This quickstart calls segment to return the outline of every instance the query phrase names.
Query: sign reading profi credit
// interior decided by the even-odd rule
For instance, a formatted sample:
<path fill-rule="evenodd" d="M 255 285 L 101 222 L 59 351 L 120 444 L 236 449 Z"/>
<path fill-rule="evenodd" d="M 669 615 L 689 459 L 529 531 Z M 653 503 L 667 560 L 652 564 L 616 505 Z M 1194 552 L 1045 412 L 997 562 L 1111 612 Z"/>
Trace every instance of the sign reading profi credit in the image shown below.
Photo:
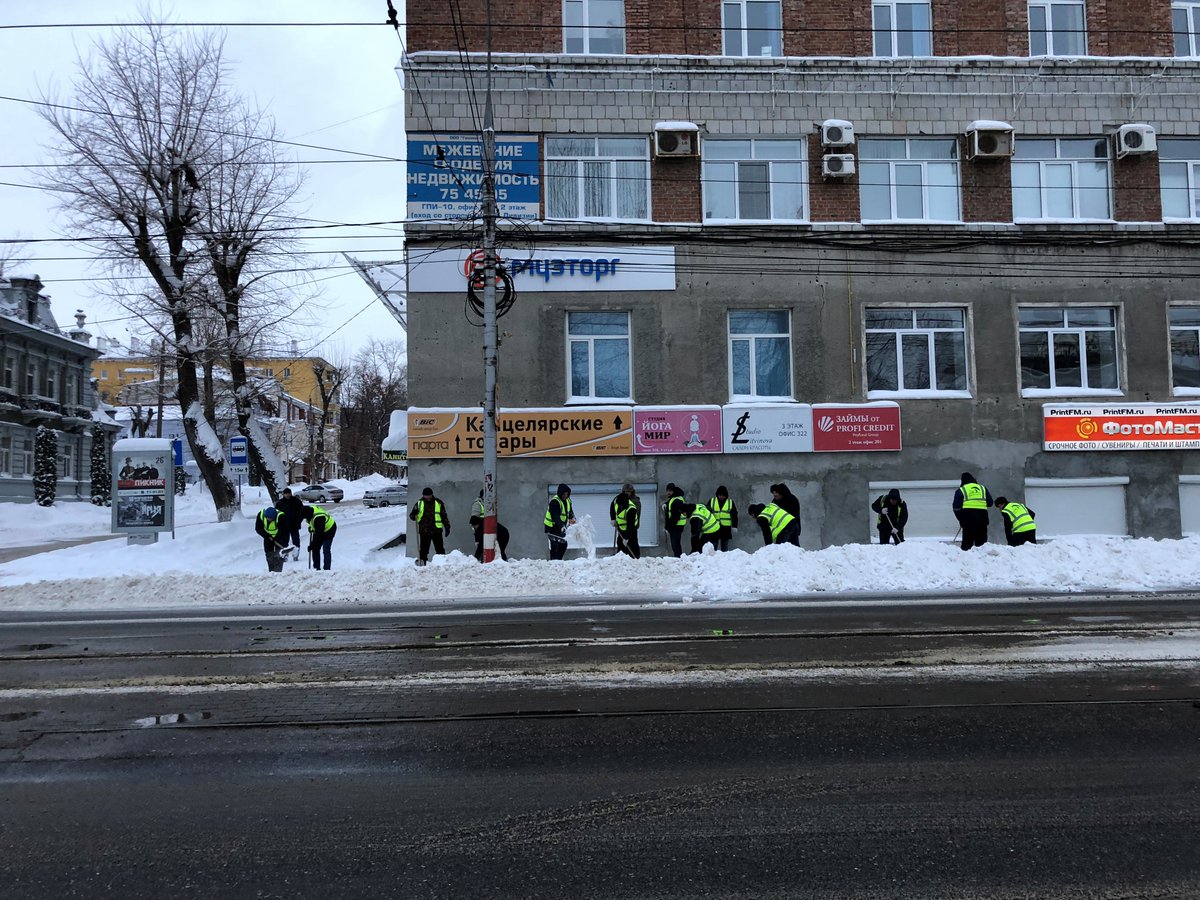
<path fill-rule="evenodd" d="M 632 456 L 632 435 L 633 411 L 630 407 L 572 408 L 549 409 L 505 409 L 497 412 L 497 454 L 506 457 L 571 456 Z M 408 459 L 483 457 L 483 415 L 481 409 L 410 409 L 408 415 Z"/>
<path fill-rule="evenodd" d="M 721 410 L 719 406 L 704 407 L 637 407 L 634 411 L 634 455 L 667 454 L 722 453 Z"/>
<path fill-rule="evenodd" d="M 819 452 L 898 451 L 902 449 L 899 405 L 890 401 L 852 406 L 825 404 L 813 404 L 813 450 Z"/>
<path fill-rule="evenodd" d="M 1200 449 L 1200 403 L 1168 404 L 1089 405 L 1067 404 L 1047 404 L 1043 405 L 1044 449 L 1050 451 L 1160 450 L 1169 449 Z"/>

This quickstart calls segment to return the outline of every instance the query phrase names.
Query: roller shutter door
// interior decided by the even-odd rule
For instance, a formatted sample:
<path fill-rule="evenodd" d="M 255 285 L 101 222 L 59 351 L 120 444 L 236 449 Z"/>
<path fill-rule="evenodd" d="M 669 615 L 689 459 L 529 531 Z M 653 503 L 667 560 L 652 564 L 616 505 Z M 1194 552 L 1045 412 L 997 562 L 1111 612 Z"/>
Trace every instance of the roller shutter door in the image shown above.
<path fill-rule="evenodd" d="M 1129 536 L 1126 514 L 1126 492 L 1129 481 L 1128 477 L 1098 477 L 1074 479 L 1026 479 L 1024 504 L 1036 513 L 1038 539 L 1081 535 Z"/>
<path fill-rule="evenodd" d="M 873 542 L 879 540 L 876 528 L 877 515 L 870 511 L 870 505 L 879 496 L 894 488 L 899 490 L 908 507 L 909 517 L 905 532 L 905 539 L 951 540 L 959 527 L 952 510 L 953 497 L 959 481 L 942 481 L 920 481 L 870 482 L 865 507 L 868 519 L 868 539 Z"/>

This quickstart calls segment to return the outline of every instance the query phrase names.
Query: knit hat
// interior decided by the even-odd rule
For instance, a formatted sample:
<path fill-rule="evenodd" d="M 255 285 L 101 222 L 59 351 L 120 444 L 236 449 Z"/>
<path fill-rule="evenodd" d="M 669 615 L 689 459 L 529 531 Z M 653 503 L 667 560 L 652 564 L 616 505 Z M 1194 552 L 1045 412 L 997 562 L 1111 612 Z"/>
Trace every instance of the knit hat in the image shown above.
<path fill-rule="evenodd" d="M 961 476 L 961 484 L 975 483 L 976 480 L 972 473 L 968 472 L 963 472 Z"/>
<path fill-rule="evenodd" d="M 633 484 L 627 482 L 622 485 L 622 493 L 632 494 L 636 492 Z"/>
<path fill-rule="evenodd" d="M 270 506 L 264 509 L 263 514 L 264 518 L 270 521 L 276 519 L 278 515 L 277 508 Z"/>
<path fill-rule="evenodd" d="M 748 511 L 751 517 L 756 517 L 764 510 L 765 506 L 762 504 L 749 504 Z"/>
<path fill-rule="evenodd" d="M 719 485 L 715 492 L 715 496 L 723 496 L 728 497 L 728 491 L 725 485 Z"/>
<path fill-rule="evenodd" d="M 556 493 L 560 496 L 570 495 L 571 491 L 570 487 L 565 483 L 559 483 Z"/>
<path fill-rule="evenodd" d="M 672 482 L 667 484 L 666 489 L 667 492 L 675 492 L 678 490 L 675 484 Z"/>
<path fill-rule="evenodd" d="M 993 506 L 997 508 L 1002 508 L 1008 504 L 1008 498 L 1001 496 L 997 496 L 994 500 Z"/>
<path fill-rule="evenodd" d="M 893 500 L 900 501 L 901 498 L 900 491 L 894 488 L 888 491 L 887 498 L 889 500 Z"/>

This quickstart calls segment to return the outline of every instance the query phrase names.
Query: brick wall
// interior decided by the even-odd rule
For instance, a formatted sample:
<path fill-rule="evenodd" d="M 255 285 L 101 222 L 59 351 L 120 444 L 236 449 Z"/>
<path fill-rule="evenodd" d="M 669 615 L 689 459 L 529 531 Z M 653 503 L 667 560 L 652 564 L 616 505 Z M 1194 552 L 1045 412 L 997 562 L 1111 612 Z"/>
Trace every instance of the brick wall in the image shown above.
<path fill-rule="evenodd" d="M 934 28 L 934 54 L 938 56 L 962 56 L 981 55 L 1002 56 L 1009 53 L 1005 4 L 996 2 L 961 3 L 957 0 L 933 0 L 932 9 Z"/>
<path fill-rule="evenodd" d="M 1119 221 L 1161 221 L 1162 217 L 1159 172 L 1159 160 L 1157 152 L 1128 156 L 1113 161 L 1114 218 Z"/>
<path fill-rule="evenodd" d="M 1011 161 L 1006 158 L 972 160 L 967 158 L 969 146 L 969 139 L 965 135 L 959 138 L 961 191 L 962 197 L 962 218 L 964 222 L 1008 222 L 1012 220 Z"/>
<path fill-rule="evenodd" d="M 1107 34 L 1107 53 L 1116 56 L 1173 56 L 1174 48 L 1171 14 L 1171 0 L 1144 0 L 1140 2 L 1113 2 L 1109 1 L 1105 11 Z M 1094 31 L 1093 25 L 1089 22 L 1089 31 Z"/>
<path fill-rule="evenodd" d="M 871 4 L 865 0 L 848 3 L 829 2 L 825 0 L 782 0 L 783 47 L 785 56 L 869 56 L 873 53 L 871 26 Z"/>
<path fill-rule="evenodd" d="M 723 51 L 721 28 L 721 5 L 707 0 L 625 0 L 626 30 L 626 49 L 629 54 L 684 55 L 721 55 Z"/>
<path fill-rule="evenodd" d="M 651 190 L 653 219 L 658 222 L 700 222 L 702 213 L 701 202 L 700 163 L 699 158 L 660 158 L 651 156 Z"/>
<path fill-rule="evenodd" d="M 407 4 L 406 46 L 410 53 L 425 51 L 455 51 L 459 49 L 454 25 L 455 21 L 462 23 L 469 52 L 483 52 L 487 50 L 486 0 L 459 0 L 454 4 L 421 0 L 410 0 Z M 561 0 L 521 0 L 520 4 L 492 2 L 492 50 L 497 53 L 557 53 L 563 50 Z M 461 16 L 452 16 L 452 10 L 461 12 Z"/>
<path fill-rule="evenodd" d="M 857 174 L 849 178 L 825 179 L 821 174 L 823 154 L 827 151 L 822 147 L 819 134 L 811 134 L 808 140 L 809 166 L 809 201 L 811 222 L 838 222 L 857 221 L 859 217 L 859 187 Z M 850 152 L 855 148 L 851 147 L 828 152 Z"/>

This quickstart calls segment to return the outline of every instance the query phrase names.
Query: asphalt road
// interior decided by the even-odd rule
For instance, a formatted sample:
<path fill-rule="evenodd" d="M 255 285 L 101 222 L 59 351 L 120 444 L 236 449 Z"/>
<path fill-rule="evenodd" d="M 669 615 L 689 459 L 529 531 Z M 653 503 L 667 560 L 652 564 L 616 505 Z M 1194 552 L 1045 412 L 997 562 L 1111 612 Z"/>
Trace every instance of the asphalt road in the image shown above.
<path fill-rule="evenodd" d="M 533 608 L 516 614 L 479 603 L 458 610 L 346 609 L 315 616 L 310 609 L 174 614 L 8 614 L 0 626 L 0 897 L 982 897 L 1200 897 L 1200 674 L 1195 596 L 1170 596 L 956 600 L 897 605 L 880 602 L 655 608 L 629 602 L 609 610 Z M 1122 661 L 1098 658 L 1104 648 L 1120 647 Z"/>

